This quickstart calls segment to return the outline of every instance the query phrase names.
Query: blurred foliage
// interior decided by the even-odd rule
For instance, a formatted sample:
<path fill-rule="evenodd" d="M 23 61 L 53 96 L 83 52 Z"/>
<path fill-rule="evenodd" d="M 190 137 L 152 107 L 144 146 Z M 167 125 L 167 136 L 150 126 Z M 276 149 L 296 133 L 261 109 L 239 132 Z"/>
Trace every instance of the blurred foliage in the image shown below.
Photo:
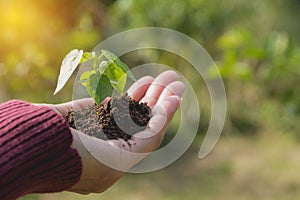
<path fill-rule="evenodd" d="M 259 1 L 221 0 L 212 1 L 200 0 L 179 0 L 175 1 L 169 0 L 162 1 L 146 0 L 141 1 L 135 0 L 120 0 L 109 6 L 109 15 L 106 29 L 113 33 L 132 28 L 147 26 L 156 26 L 170 28 L 186 34 L 201 43 L 214 59 L 224 79 L 228 96 L 228 119 L 224 133 L 237 133 L 253 135 L 261 129 L 275 125 L 283 130 L 297 134 L 300 130 L 299 121 L 300 104 L 297 85 L 300 83 L 299 74 L 300 53 L 299 40 L 300 27 L 298 25 L 300 2 L 293 0 L 288 1 L 276 0 Z M 177 58 L 162 52 L 156 59 L 162 63 L 172 66 L 188 77 L 194 86 L 204 86 L 203 81 L 198 77 L 194 80 L 192 67 L 187 68 L 185 63 Z M 209 118 L 209 103 L 202 110 L 204 118 Z M 270 123 L 266 123 L 266 118 L 273 119 Z M 214 72 L 208 72 L 213 78 Z M 267 107 L 272 110 L 264 112 Z M 199 95 L 203 102 L 203 95 Z M 202 123 L 202 127 L 208 125 Z"/>
<path fill-rule="evenodd" d="M 49 102 L 53 103 L 71 100 L 72 85 L 71 81 L 65 89 L 56 96 L 52 95 L 57 79 L 60 63 L 66 52 L 74 48 L 89 50 L 96 46 L 99 42 L 115 33 L 137 27 L 154 26 L 170 28 L 186 34 L 199 42 L 214 59 L 224 79 L 228 96 L 228 118 L 224 133 L 230 133 L 254 134 L 261 128 L 275 125 L 284 130 L 296 133 L 300 132 L 299 118 L 300 114 L 299 79 L 300 68 L 298 66 L 300 59 L 299 35 L 300 31 L 298 24 L 300 3 L 296 0 L 269 0 L 263 1 L 255 0 L 250 2 L 238 0 L 217 0 L 213 1 L 203 0 L 167 0 L 163 1 L 145 0 L 126 0 L 104 1 L 88 0 L 84 1 L 74 0 L 45 0 L 41 1 L 27 0 L 14 0 L 10 1 L 0 0 L 0 19 L 1 25 L 0 40 L 1 44 L 0 55 L 0 75 L 1 79 L 0 92 L 1 101 L 16 98 L 37 102 Z M 144 50 L 146 51 L 124 58 L 131 66 L 147 62 L 159 62 L 173 67 L 189 78 L 193 86 L 205 86 L 201 77 L 196 77 L 193 69 L 189 64 L 177 56 L 165 52 Z M 209 103 L 204 103 L 202 110 L 206 118 L 202 127 L 207 126 L 209 115 Z M 209 100 L 204 88 L 199 94 L 204 102 Z M 210 76 L 214 79 L 214 72 L 209 70 Z M 275 120 L 267 123 L 266 118 Z"/>
<path fill-rule="evenodd" d="M 93 48 L 101 39 L 101 35 L 99 28 L 102 22 L 102 5 L 94 1 L 73 1 L 65 0 L 59 1 L 45 0 L 41 1 L 27 0 L 29 1 L 18 0 L 8 1 L 4 0 L 0 0 L 0 20 L 1 24 L 0 41 L 1 45 L 0 54 L 0 66 L 1 88 L 3 92 L 1 99 L 2 101 L 13 98 L 19 98 L 31 101 L 35 101 L 58 102 L 69 97 L 70 93 L 54 97 L 52 94 L 58 74 L 60 63 L 62 59 L 69 50 L 74 48 L 87 49 Z"/>

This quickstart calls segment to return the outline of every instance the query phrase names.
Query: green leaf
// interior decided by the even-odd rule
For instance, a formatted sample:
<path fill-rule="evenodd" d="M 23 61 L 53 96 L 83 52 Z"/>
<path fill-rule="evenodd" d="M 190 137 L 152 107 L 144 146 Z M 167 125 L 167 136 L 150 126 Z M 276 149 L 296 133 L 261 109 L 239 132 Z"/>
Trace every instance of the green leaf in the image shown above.
<path fill-rule="evenodd" d="M 88 82 L 86 82 L 86 88 L 88 93 L 91 97 L 95 99 L 95 101 L 99 104 L 107 97 L 111 95 L 112 91 L 112 87 L 109 79 L 106 75 L 102 75 L 100 76 L 96 74 L 91 74 L 89 77 Z"/>
<path fill-rule="evenodd" d="M 100 104 L 106 97 L 111 96 L 112 92 L 112 87 L 109 79 L 106 75 L 102 75 L 100 78 L 96 88 L 95 94 L 95 98 L 94 98 L 97 103 Z"/>
<path fill-rule="evenodd" d="M 101 61 L 100 64 L 99 64 L 97 69 L 98 73 L 103 74 L 108 66 L 109 66 L 110 63 L 106 61 Z"/>
<path fill-rule="evenodd" d="M 80 61 L 79 64 L 92 60 L 96 57 L 95 52 L 84 52 Z"/>
<path fill-rule="evenodd" d="M 111 84 L 117 91 L 117 92 L 121 94 L 125 88 L 127 75 L 126 74 L 122 69 L 118 67 L 118 65 L 113 62 L 111 62 L 105 70 L 104 73 L 110 80 Z"/>
<path fill-rule="evenodd" d="M 100 56 L 96 56 L 95 53 L 85 52 L 82 57 L 80 62 L 91 61 L 92 67 L 93 65 L 93 70 L 84 72 L 80 77 L 80 81 L 83 86 L 85 86 L 90 97 L 94 98 L 97 103 L 101 103 L 106 97 L 111 95 L 113 87 L 118 93 L 122 94 L 126 84 L 127 76 L 128 76 L 135 80 L 132 74 L 127 66 L 123 63 L 112 53 L 103 49 Z"/>
<path fill-rule="evenodd" d="M 80 79 L 81 84 L 86 87 L 87 85 L 87 81 L 88 83 L 89 78 L 92 74 L 96 74 L 96 71 L 92 70 L 90 71 L 85 71 L 85 72 L 81 74 Z"/>
<path fill-rule="evenodd" d="M 106 50 L 101 50 L 102 53 L 105 57 L 106 58 L 110 61 L 112 61 L 116 63 L 117 65 L 118 66 L 124 70 L 124 72 L 126 72 L 129 78 L 130 78 L 135 81 L 136 81 L 135 77 L 134 76 L 126 64 L 123 63 L 117 56 L 110 52 Z"/>
<path fill-rule="evenodd" d="M 112 87 L 116 89 L 120 95 L 121 94 L 122 94 L 124 90 L 126 83 L 127 76 L 125 73 L 119 80 L 117 83 L 112 83 L 112 80 L 111 83 Z"/>
<path fill-rule="evenodd" d="M 86 88 L 89 95 L 95 99 L 96 92 L 98 84 L 100 77 L 96 74 L 91 74 L 89 77 L 89 79 L 86 85 Z"/>

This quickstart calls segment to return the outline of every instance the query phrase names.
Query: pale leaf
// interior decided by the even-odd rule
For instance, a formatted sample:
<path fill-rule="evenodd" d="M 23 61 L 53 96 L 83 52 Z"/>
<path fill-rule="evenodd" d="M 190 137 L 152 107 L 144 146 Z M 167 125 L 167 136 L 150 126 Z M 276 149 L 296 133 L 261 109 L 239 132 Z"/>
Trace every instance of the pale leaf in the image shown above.
<path fill-rule="evenodd" d="M 55 90 L 54 95 L 60 91 L 64 86 L 70 77 L 77 67 L 83 55 L 83 50 L 79 50 L 75 49 L 73 50 L 67 54 L 62 62 L 62 63 L 59 76 L 58 79 L 57 86 Z"/>

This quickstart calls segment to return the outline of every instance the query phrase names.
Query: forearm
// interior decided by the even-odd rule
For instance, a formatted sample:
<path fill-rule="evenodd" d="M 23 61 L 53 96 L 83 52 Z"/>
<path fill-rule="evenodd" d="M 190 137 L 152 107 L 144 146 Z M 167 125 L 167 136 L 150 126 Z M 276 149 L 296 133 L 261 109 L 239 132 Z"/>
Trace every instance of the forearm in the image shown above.
<path fill-rule="evenodd" d="M 80 179 L 82 165 L 80 158 L 76 151 L 70 147 L 73 139 L 68 126 L 63 118 L 55 112 L 46 107 L 36 106 L 20 101 L 11 101 L 0 105 L 0 195 L 0 199 L 15 199 L 20 196 L 30 193 L 43 192 L 58 192 L 72 187 Z"/>

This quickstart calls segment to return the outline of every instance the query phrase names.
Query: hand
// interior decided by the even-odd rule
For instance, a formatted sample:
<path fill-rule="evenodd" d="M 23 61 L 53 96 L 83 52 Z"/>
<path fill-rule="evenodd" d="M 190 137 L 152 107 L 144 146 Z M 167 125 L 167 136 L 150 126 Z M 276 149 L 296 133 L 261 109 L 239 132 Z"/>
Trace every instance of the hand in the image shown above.
<path fill-rule="evenodd" d="M 117 181 L 128 169 L 136 164 L 146 156 L 155 150 L 160 146 L 169 123 L 180 104 L 182 95 L 184 90 L 184 84 L 178 80 L 178 75 L 172 71 L 166 71 L 154 79 L 148 76 L 141 78 L 133 84 L 127 92 L 134 100 L 141 102 L 147 102 L 152 111 L 152 116 L 146 129 L 132 136 L 131 140 L 125 141 L 121 139 L 115 140 L 110 140 L 106 141 L 91 137 L 81 132 L 71 128 L 73 139 L 72 147 L 76 149 L 81 157 L 83 165 L 83 171 L 79 182 L 68 190 L 70 191 L 85 194 L 92 193 L 99 193 L 104 191 Z M 77 109 L 81 109 L 95 102 L 91 99 L 83 99 L 57 105 L 47 105 L 65 117 L 71 107 Z M 107 99 L 103 102 L 105 103 L 110 99 Z"/>

